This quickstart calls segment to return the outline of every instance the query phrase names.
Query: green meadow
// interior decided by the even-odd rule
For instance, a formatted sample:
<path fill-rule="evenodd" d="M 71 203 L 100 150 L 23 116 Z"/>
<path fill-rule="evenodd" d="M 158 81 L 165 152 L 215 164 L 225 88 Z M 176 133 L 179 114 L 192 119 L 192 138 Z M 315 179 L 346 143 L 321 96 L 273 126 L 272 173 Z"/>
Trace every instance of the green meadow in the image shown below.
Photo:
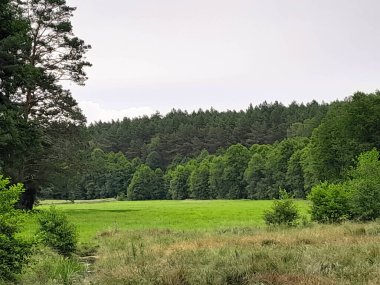
<path fill-rule="evenodd" d="M 228 228 L 250 227 L 252 226 L 259 227 L 264 225 L 263 216 L 263 212 L 272 205 L 272 201 L 232 200 L 195 200 L 173 201 L 101 201 L 88 202 L 80 201 L 72 203 L 65 203 L 61 201 L 53 201 L 42 201 L 40 206 L 36 207 L 37 210 L 42 210 L 52 206 L 66 213 L 70 220 L 77 226 L 80 241 L 85 242 L 89 241 L 95 237 L 100 232 L 114 229 L 121 230 L 152 229 L 164 229 L 184 231 L 194 231 L 221 230 Z M 299 200 L 296 203 L 301 212 L 306 215 L 308 214 L 308 202 Z M 33 235 L 36 229 L 36 223 L 34 221 L 26 225 L 25 232 L 28 235 Z"/>
<path fill-rule="evenodd" d="M 78 228 L 80 243 L 78 250 L 73 258 L 69 259 L 61 256 L 45 247 L 38 249 L 28 266 L 20 276 L 20 284 L 33 285 L 72 284 L 115 285 L 124 284 L 153 285 L 169 285 L 214 284 L 218 285 L 239 284 L 247 285 L 262 284 L 318 285 L 341 284 L 379 284 L 380 276 L 380 222 L 349 223 L 326 225 L 312 223 L 291 227 L 266 227 L 263 221 L 263 212 L 272 205 L 272 201 L 226 200 L 208 201 L 187 200 L 183 201 L 141 201 L 137 202 L 101 201 L 78 201 L 74 203 L 59 201 L 43 201 L 32 216 L 54 204 L 56 208 L 64 212 Z M 309 205 L 307 201 L 295 201 L 303 216 L 308 214 Z M 36 229 L 36 224 L 33 220 L 24 231 L 24 235 L 33 235 Z"/>

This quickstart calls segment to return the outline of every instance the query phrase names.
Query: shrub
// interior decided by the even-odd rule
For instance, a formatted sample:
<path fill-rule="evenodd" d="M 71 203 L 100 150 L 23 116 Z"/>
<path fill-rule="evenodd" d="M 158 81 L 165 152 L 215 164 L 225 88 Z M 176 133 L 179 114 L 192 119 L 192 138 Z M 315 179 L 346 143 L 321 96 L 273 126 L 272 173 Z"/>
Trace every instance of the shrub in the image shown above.
<path fill-rule="evenodd" d="M 328 184 L 326 181 L 312 188 L 308 198 L 312 202 L 311 215 L 312 219 L 319 222 L 326 223 L 342 222 L 343 221 L 352 218 L 352 212 L 350 207 L 351 201 L 351 196 L 348 184 Z"/>
<path fill-rule="evenodd" d="M 122 192 L 116 196 L 116 200 L 119 201 L 126 201 L 127 199 L 127 197 L 124 192 Z"/>
<path fill-rule="evenodd" d="M 380 169 L 379 152 L 375 149 L 364 153 L 359 156 L 357 166 L 352 172 L 352 180 L 349 182 L 352 189 L 352 210 L 356 219 L 361 220 L 374 220 L 380 217 Z"/>
<path fill-rule="evenodd" d="M 55 250 L 59 253 L 65 256 L 69 256 L 76 250 L 77 242 L 77 234 L 75 226 L 69 222 L 64 214 L 53 207 L 49 208 L 51 209 L 41 212 L 38 217 L 38 221 L 39 225 L 38 234 L 41 238 L 43 243 L 48 246 Z"/>
<path fill-rule="evenodd" d="M 292 197 L 290 197 L 288 193 L 284 190 L 280 190 L 280 200 L 274 201 L 273 205 L 270 210 L 265 211 L 264 215 L 264 219 L 267 225 L 285 225 L 289 226 L 296 225 L 298 220 L 300 216 L 297 208 Z"/>
<path fill-rule="evenodd" d="M 9 180 L 0 175 L 0 280 L 10 280 L 14 279 L 16 274 L 21 272 L 23 266 L 26 262 L 28 257 L 31 252 L 30 248 L 31 244 L 15 236 L 20 229 L 20 224 L 22 220 L 23 212 L 19 210 L 15 209 L 15 205 L 18 201 L 20 195 L 23 190 L 23 186 L 20 184 L 9 186 Z"/>
<path fill-rule="evenodd" d="M 349 219 L 355 219 L 363 221 L 374 220 L 380 217 L 380 169 L 379 152 L 375 149 L 362 153 L 358 158 L 358 162 L 356 166 L 351 172 L 351 178 L 340 184 L 334 184 L 322 183 L 314 187 L 308 197 L 312 202 L 312 219 L 321 222 L 340 222 Z"/>

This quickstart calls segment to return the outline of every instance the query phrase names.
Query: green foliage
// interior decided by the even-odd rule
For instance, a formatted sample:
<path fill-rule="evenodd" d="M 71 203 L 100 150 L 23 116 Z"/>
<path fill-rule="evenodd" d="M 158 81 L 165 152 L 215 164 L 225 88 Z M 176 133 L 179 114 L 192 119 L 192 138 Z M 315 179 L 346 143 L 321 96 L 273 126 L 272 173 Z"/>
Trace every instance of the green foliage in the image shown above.
<path fill-rule="evenodd" d="M 296 198 L 305 198 L 306 196 L 304 176 L 304 171 L 302 167 L 301 162 L 302 153 L 303 149 L 302 150 L 298 150 L 293 153 L 289 159 L 287 165 L 286 178 L 285 176 L 287 187 L 292 190 L 292 192 Z"/>
<path fill-rule="evenodd" d="M 90 157 L 88 158 L 84 177 L 82 177 L 81 183 L 82 187 L 81 192 L 76 195 L 75 199 L 86 199 L 109 198 L 119 196 L 123 194 L 126 195 L 128 186 L 130 184 L 134 171 L 132 162 L 128 161 L 122 153 L 114 153 L 112 152 L 106 153 L 102 150 L 96 147 L 91 153 Z M 64 198 L 63 196 L 58 198 Z"/>
<path fill-rule="evenodd" d="M 157 184 L 157 180 L 155 172 L 147 165 L 143 164 L 137 169 L 132 178 L 131 182 L 128 187 L 128 191 L 127 194 L 128 200 L 148 200 L 156 198 L 161 198 L 156 196 L 157 191 L 156 187 L 162 188 Z"/>
<path fill-rule="evenodd" d="M 189 180 L 189 184 L 190 188 L 189 189 L 191 198 L 196 199 L 212 199 L 213 197 L 211 196 L 209 184 L 209 166 L 207 162 L 208 161 L 204 161 L 194 169 L 194 170 L 191 174 Z"/>
<path fill-rule="evenodd" d="M 290 192 L 298 197 L 304 195 L 303 172 L 300 163 L 300 152 L 307 145 L 308 139 L 298 137 L 281 141 L 272 145 L 256 145 L 252 146 L 250 151 L 252 155 L 244 174 L 244 178 L 247 184 L 248 197 L 252 199 L 271 199 L 279 197 L 279 189 L 287 187 L 291 190 Z"/>
<path fill-rule="evenodd" d="M 349 182 L 352 190 L 352 210 L 356 218 L 360 220 L 374 220 L 380 217 L 380 170 L 379 151 L 375 149 L 364 153 L 359 156 L 357 166 L 351 173 L 352 177 L 351 181 Z"/>
<path fill-rule="evenodd" d="M 246 187 L 246 183 L 244 179 L 244 171 L 246 170 L 248 162 L 250 158 L 250 153 L 247 148 L 240 144 L 236 144 L 229 147 L 224 155 L 225 165 L 223 175 L 221 178 L 223 182 L 223 187 L 227 187 L 227 196 L 223 198 L 234 199 L 242 199 L 247 198 Z"/>
<path fill-rule="evenodd" d="M 41 153 L 42 140 L 41 137 L 42 132 L 39 129 L 36 123 L 26 121 L 23 117 L 23 111 L 14 105 L 13 107 L 7 99 L 3 104 L 0 97 L 0 168 L 4 174 L 15 182 L 25 182 L 24 185 L 27 188 L 30 184 L 26 183 L 25 174 L 27 172 L 35 174 L 37 169 L 36 165 L 32 163 L 35 157 Z M 21 194 L 25 196 L 25 191 Z"/>
<path fill-rule="evenodd" d="M 216 156 L 210 161 L 209 166 L 209 185 L 210 195 L 218 199 L 222 199 L 226 197 L 227 197 L 228 190 L 225 186 L 222 179 L 223 174 L 225 166 L 225 160 L 223 156 Z"/>
<path fill-rule="evenodd" d="M 162 160 L 160 155 L 157 151 L 153 151 L 148 154 L 148 155 L 145 162 L 150 168 L 155 169 L 160 168 L 162 164 Z"/>
<path fill-rule="evenodd" d="M 127 197 L 125 193 L 120 193 L 120 194 L 116 196 L 116 200 L 119 201 L 126 201 L 127 199 Z"/>
<path fill-rule="evenodd" d="M 43 0 L 33 1 L 6 1 L 0 2 L 0 159 L 4 173 L 15 181 L 23 182 L 26 188 L 21 197 L 20 206 L 25 209 L 32 209 L 38 188 L 43 186 L 62 191 L 62 196 L 72 196 L 72 192 L 77 192 L 76 186 L 82 176 L 80 162 L 84 158 L 80 154 L 80 145 L 76 141 L 78 137 L 72 130 L 77 130 L 84 126 L 85 119 L 71 93 L 62 87 L 62 80 L 67 80 L 82 85 L 87 78 L 84 69 L 90 65 L 83 56 L 90 47 L 74 35 L 70 21 L 75 9 L 66 5 L 66 0 L 58 1 Z"/>
<path fill-rule="evenodd" d="M 172 162 L 176 164 L 186 162 L 182 159 L 186 157 L 194 158 L 204 149 L 213 155 L 220 149 L 226 149 L 232 145 L 239 143 L 245 146 L 256 144 L 272 144 L 277 141 L 281 141 L 287 137 L 287 131 L 293 123 L 297 122 L 307 124 L 305 120 L 315 118 L 308 131 L 318 125 L 327 110 L 328 106 L 314 101 L 306 105 L 293 103 L 288 108 L 277 102 L 271 103 L 265 102 L 255 107 L 251 105 L 247 110 L 239 112 L 233 111 L 219 112 L 213 109 L 209 110 L 199 110 L 190 114 L 181 110 L 173 110 L 165 116 L 155 114 L 149 118 L 145 117 L 131 119 L 125 118 L 121 121 L 107 122 L 99 122 L 90 126 L 89 128 L 93 141 L 105 151 L 124 152 L 129 160 L 138 157 L 144 160 L 152 152 L 157 152 L 161 158 L 162 168 L 167 168 Z"/>
<path fill-rule="evenodd" d="M 171 176 L 172 178 L 170 182 L 169 190 L 169 194 L 170 194 L 172 199 L 175 200 L 181 200 L 189 198 L 189 185 L 188 181 L 191 174 L 191 170 L 188 166 L 178 165 L 172 172 Z"/>
<path fill-rule="evenodd" d="M 336 184 L 330 184 L 326 182 L 320 184 L 314 187 L 308 197 L 313 202 L 312 211 L 312 218 L 317 221 L 322 222 L 339 222 L 346 219 L 369 220 L 373 220 L 380 217 L 380 211 L 379 207 L 380 199 L 380 171 L 379 152 L 375 149 L 362 153 L 358 158 L 357 166 L 351 172 L 351 177 L 344 182 Z"/>
<path fill-rule="evenodd" d="M 251 147 L 251 152 L 252 154 L 249 162 L 244 174 L 244 178 L 247 184 L 248 198 L 253 199 L 264 199 L 268 198 L 267 187 L 271 184 L 270 179 L 267 163 L 269 154 L 272 150 L 273 146 L 269 145 L 255 145 Z M 273 196 L 269 198 L 274 198 Z"/>
<path fill-rule="evenodd" d="M 159 168 L 156 168 L 154 172 L 154 178 L 153 176 L 154 182 L 154 186 L 151 195 L 151 199 L 156 200 L 162 200 L 167 198 L 167 189 L 165 186 L 164 175 L 163 171 Z"/>
<path fill-rule="evenodd" d="M 297 220 L 298 220 L 300 216 L 299 211 L 296 206 L 293 200 L 285 190 L 279 190 L 280 200 L 275 200 L 271 209 L 264 212 L 264 220 L 267 225 L 272 225 L 276 226 L 281 225 L 293 226 L 297 224 Z"/>
<path fill-rule="evenodd" d="M 5 178 L 0 174 L 0 197 L 1 201 L 0 206 L 0 229 L 1 234 L 8 236 L 12 236 L 16 232 L 18 231 L 20 224 L 20 220 L 22 212 L 15 209 L 15 205 L 17 202 L 22 191 L 24 191 L 22 184 L 13 185 L 9 186 L 10 182 L 9 179 Z"/>
<path fill-rule="evenodd" d="M 26 72 L 28 68 L 25 66 L 24 57 L 25 52 L 29 49 L 30 42 L 27 33 L 29 28 L 27 20 L 21 16 L 21 11 L 17 5 L 15 5 L 15 1 L 9 0 L 4 0 L 0 2 L 0 105 L 4 103 L 3 100 L 16 92 L 17 89 L 25 83 L 27 74 Z"/>
<path fill-rule="evenodd" d="M 309 180 L 316 182 L 321 181 L 327 181 L 332 183 L 341 182 L 346 178 L 348 170 L 354 165 L 354 158 L 364 151 L 367 151 L 375 147 L 379 148 L 380 134 L 379 128 L 380 122 L 380 91 L 370 94 L 356 93 L 350 98 L 343 102 L 336 102 L 329 107 L 329 111 L 318 128 L 314 130 L 311 140 L 309 153 L 307 158 L 309 167 L 308 172 Z"/>
<path fill-rule="evenodd" d="M 20 230 L 20 225 L 22 221 L 23 213 L 19 210 L 15 209 L 15 206 L 23 189 L 22 184 L 13 185 L 9 186 L 9 180 L 0 175 L 0 279 L 14 279 L 16 273 L 20 273 L 24 264 L 26 263 L 28 255 L 31 253 L 30 248 L 31 244 L 15 236 Z"/>
<path fill-rule="evenodd" d="M 311 213 L 312 219 L 319 222 L 328 223 L 341 222 L 346 220 L 352 218 L 352 214 L 350 206 L 351 200 L 351 196 L 348 184 L 331 184 L 324 182 L 312 188 L 308 198 L 312 203 Z"/>
<path fill-rule="evenodd" d="M 29 29 L 28 33 L 30 46 L 23 55 L 26 63 L 31 71 L 28 75 L 28 80 L 20 91 L 14 94 L 15 99 L 22 102 L 27 116 L 33 117 L 37 117 L 40 122 L 51 123 L 47 121 L 71 121 L 79 124 L 86 120 L 77 106 L 77 102 L 73 99 L 69 90 L 64 90 L 61 84 L 62 80 L 70 81 L 78 84 L 82 86 L 87 78 L 85 68 L 92 65 L 86 61 L 85 54 L 91 47 L 74 35 L 71 20 L 75 8 L 68 6 L 65 0 L 56 1 L 46 0 L 39 0 L 37 1 L 18 1 L 17 6 L 23 11 L 23 16 L 27 18 L 29 25 Z M 58 108 L 58 111 L 54 112 L 49 111 L 48 108 Z M 33 115 L 38 113 L 38 117 Z"/>
<path fill-rule="evenodd" d="M 324 113 L 317 113 L 315 117 L 306 119 L 302 122 L 296 122 L 291 125 L 287 131 L 287 136 L 288 138 L 297 137 L 309 137 L 311 136 L 314 129 L 317 128 L 320 122 L 324 115 Z"/>
<path fill-rule="evenodd" d="M 77 233 L 76 228 L 73 224 L 69 222 L 66 215 L 55 208 L 51 207 L 50 209 L 42 211 L 38 216 L 38 220 L 39 228 L 37 234 L 45 245 L 50 247 L 55 250 L 60 254 L 65 256 L 69 256 L 74 253 L 77 247 Z"/>
<path fill-rule="evenodd" d="M 356 149 L 365 148 L 374 143 L 369 141 L 356 144 L 360 140 L 347 128 L 347 120 L 350 120 L 350 112 L 357 116 L 370 101 L 376 104 L 378 93 L 366 95 L 355 94 L 353 98 L 344 102 L 337 102 L 330 106 L 329 115 L 313 133 L 312 138 L 308 139 L 305 134 L 299 135 L 295 132 L 290 138 L 270 144 L 255 144 L 248 150 L 245 145 L 239 143 L 230 145 L 226 150 L 220 149 L 214 154 L 209 155 L 208 148 L 201 150 L 201 138 L 193 139 L 186 145 L 188 149 L 197 148 L 197 152 L 170 150 L 164 150 L 171 142 L 165 141 L 168 137 L 158 134 L 148 139 L 134 139 L 133 151 L 123 148 L 121 153 L 112 152 L 113 147 L 94 148 L 85 166 L 85 176 L 80 170 L 72 171 L 69 163 L 61 163 L 67 170 L 61 171 L 62 176 L 78 176 L 69 183 L 57 176 L 54 180 L 59 182 L 59 194 L 51 198 L 70 198 L 72 192 L 74 198 L 87 199 L 114 197 L 129 191 L 129 199 L 185 199 L 189 198 L 200 199 L 268 199 L 279 198 L 279 188 L 288 189 L 291 195 L 298 198 L 305 198 L 313 186 L 323 181 L 341 181 L 347 174 Z M 128 119 L 110 124 L 100 124 L 102 130 L 92 125 L 89 129 L 92 137 L 104 131 L 103 129 L 119 131 L 112 138 L 117 140 L 117 136 L 125 131 L 122 126 L 133 127 L 134 134 L 145 128 L 152 130 L 160 129 L 160 122 L 167 118 L 157 115 L 134 120 Z M 171 120 L 167 127 L 175 131 L 178 126 L 178 134 L 189 137 L 194 130 L 194 126 L 189 123 L 187 114 L 179 112 L 168 115 Z M 246 115 L 254 116 L 255 111 L 250 108 L 246 114 L 233 114 L 238 120 L 239 129 L 234 133 L 243 135 L 242 130 L 248 128 Z M 272 120 L 280 120 L 282 107 L 272 108 L 264 104 L 258 113 L 271 109 Z M 192 113 L 192 118 L 199 124 L 212 113 Z M 323 118 L 323 107 L 314 104 L 315 118 L 314 123 Z M 151 165 L 151 172 L 145 168 L 145 175 L 140 175 L 142 160 Z M 160 164 L 163 168 L 168 164 L 173 153 L 175 153 L 175 159 L 168 169 L 157 168 Z M 376 113 L 371 111 L 371 116 L 376 123 Z M 374 140 L 373 136 L 366 134 L 366 140 Z M 194 159 L 185 154 L 197 155 Z M 126 158 L 134 153 L 131 161 Z M 292 111 L 300 106 L 292 105 Z M 339 118 L 335 121 L 330 121 L 335 116 Z M 367 126 L 372 121 L 365 119 Z M 131 187 L 132 175 L 135 179 Z M 182 118 L 178 122 L 174 118 Z M 338 157 L 333 157 L 336 151 Z M 97 145 L 102 146 L 103 141 Z"/>

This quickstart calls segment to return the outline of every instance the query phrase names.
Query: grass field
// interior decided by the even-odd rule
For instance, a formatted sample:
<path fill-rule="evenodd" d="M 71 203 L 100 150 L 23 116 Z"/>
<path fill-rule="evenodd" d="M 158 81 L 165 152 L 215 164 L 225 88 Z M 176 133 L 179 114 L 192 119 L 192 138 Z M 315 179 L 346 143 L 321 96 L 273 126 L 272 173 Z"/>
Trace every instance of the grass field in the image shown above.
<path fill-rule="evenodd" d="M 304 285 L 331 284 L 380 284 L 380 222 L 375 222 L 362 224 L 348 223 L 337 225 L 320 225 L 312 223 L 294 228 L 270 228 L 265 226 L 262 217 L 263 211 L 271 206 L 272 201 L 186 201 L 98 202 L 100 201 L 69 203 L 50 201 L 43 202 L 49 204 L 54 203 L 55 207 L 64 211 L 77 226 L 80 234 L 80 240 L 91 245 L 82 245 L 78 253 L 80 257 L 68 259 L 59 256 L 47 248 L 43 248 L 34 256 L 30 265 L 20 277 L 20 284 L 39 284 L 43 285 L 60 284 L 72 284 L 115 285 L 122 284 L 151 285 L 193 285 L 214 284 L 221 285 L 276 284 Z M 308 203 L 304 201 L 297 201 L 297 205 L 303 214 L 308 213 Z M 30 223 L 24 234 L 32 235 L 35 230 L 35 223 Z M 38 209 L 46 209 L 50 205 L 40 205 Z"/>
<path fill-rule="evenodd" d="M 82 201 L 73 203 L 65 203 L 61 201 L 44 201 L 35 209 L 43 209 L 49 207 L 53 204 L 58 209 L 64 211 L 72 222 L 76 224 L 79 233 L 80 241 L 89 241 L 95 237 L 98 232 L 113 229 L 125 230 L 138 229 L 168 229 L 172 230 L 195 231 L 215 230 L 216 229 L 247 227 L 264 225 L 263 217 L 263 212 L 272 205 L 272 201 L 232 200 L 207 200 L 203 201 L 197 200 L 185 200 L 183 201 L 111 201 L 106 202 L 102 201 L 98 202 L 91 201 L 90 203 Z M 304 215 L 308 213 L 308 203 L 305 201 L 297 201 L 297 205 Z M 36 226 L 34 222 L 27 224 L 25 231 L 26 235 L 31 235 L 35 232 Z"/>

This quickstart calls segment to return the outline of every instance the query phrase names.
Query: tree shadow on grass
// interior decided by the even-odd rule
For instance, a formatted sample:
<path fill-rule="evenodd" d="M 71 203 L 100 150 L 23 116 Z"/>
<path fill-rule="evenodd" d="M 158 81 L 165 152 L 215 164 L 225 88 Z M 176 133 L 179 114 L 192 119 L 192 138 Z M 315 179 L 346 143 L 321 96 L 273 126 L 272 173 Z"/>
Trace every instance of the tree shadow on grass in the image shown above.
<path fill-rule="evenodd" d="M 70 210 L 70 213 L 73 214 L 79 214 L 84 213 L 82 214 L 95 213 L 103 213 L 107 212 L 112 213 L 124 213 L 131 212 L 142 211 L 138 209 L 114 209 L 116 210 L 108 209 L 103 209 L 105 210 L 99 209 L 79 209 L 77 210 Z"/>

